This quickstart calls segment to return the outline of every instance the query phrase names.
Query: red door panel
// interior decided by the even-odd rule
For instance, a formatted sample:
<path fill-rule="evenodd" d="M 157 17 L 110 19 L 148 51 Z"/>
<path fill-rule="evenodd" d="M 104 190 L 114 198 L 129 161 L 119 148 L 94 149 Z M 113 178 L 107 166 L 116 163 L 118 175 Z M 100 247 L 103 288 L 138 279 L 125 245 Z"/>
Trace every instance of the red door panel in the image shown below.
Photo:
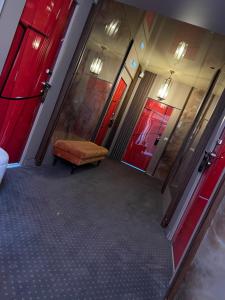
<path fill-rule="evenodd" d="M 5 97 L 28 97 L 40 94 L 43 87 L 42 83 L 49 78 L 45 70 L 52 68 L 61 43 L 61 39 L 65 31 L 71 11 L 71 0 L 57 1 L 35 1 L 27 0 L 21 21 L 19 25 L 0 79 L 0 85 L 1 95 Z M 6 100 L 0 97 L 0 146 L 4 148 L 9 154 L 10 162 L 15 162 L 19 160 L 24 148 L 40 103 L 40 98 L 24 100 Z M 45 11 L 46 7 L 49 3 L 54 6 L 48 18 L 40 20 L 39 18 L 42 10 Z M 31 18 L 33 22 L 29 24 L 23 20 Z M 47 32 L 50 37 L 45 37 Z M 37 24 L 41 25 L 38 28 Z M 48 27 L 48 32 L 45 31 Z"/>
<path fill-rule="evenodd" d="M 15 57 L 17 53 L 21 43 L 22 42 L 25 31 L 23 27 L 19 25 L 15 34 L 14 39 L 9 52 L 7 59 L 1 74 L 0 75 L 0 84 L 1 90 L 4 86 L 4 82 L 6 81 L 8 75 L 9 75 L 11 68 L 14 63 Z"/>
<path fill-rule="evenodd" d="M 175 267 L 178 265 L 183 255 L 188 244 L 191 239 L 196 228 L 200 220 L 204 213 L 204 210 L 208 204 L 211 196 L 221 175 L 225 167 L 225 130 L 221 137 L 223 141 L 222 145 L 217 145 L 214 151 L 217 157 L 213 159 L 211 167 L 206 170 L 203 174 L 190 202 L 182 219 L 175 234 L 172 242 Z"/>
<path fill-rule="evenodd" d="M 114 94 L 110 105 L 105 116 L 103 121 L 96 138 L 95 141 L 98 145 L 101 145 L 107 133 L 110 123 L 114 116 L 122 99 L 127 86 L 126 82 L 121 78 Z"/>
<path fill-rule="evenodd" d="M 123 160 L 124 161 L 142 170 L 146 170 L 155 151 L 157 146 L 157 143 L 162 135 L 166 127 L 173 110 L 173 108 L 152 99 L 148 99 L 146 103 L 143 111 L 136 126 L 132 135 L 129 143 L 124 155 Z"/>
<path fill-rule="evenodd" d="M 21 19 L 21 22 L 27 26 L 31 27 L 45 35 L 49 37 L 52 33 L 58 20 L 61 16 L 61 11 L 66 8 L 66 9 L 70 9 L 73 2 L 73 0 L 66 1 L 58 0 L 27 0 Z"/>
<path fill-rule="evenodd" d="M 18 50 L 23 39 L 24 34 L 25 32 L 22 26 L 18 26 L 10 51 L 3 69 L 1 74 L 0 77 L 0 88 L 1 86 L 0 94 L 2 94 L 2 90 L 3 90 L 5 85 L 7 82 L 7 78 L 9 75 L 12 67 L 14 63 L 15 56 L 18 51 Z M 5 115 L 8 107 L 9 103 L 5 101 L 0 101 L 0 129 L 1 129 L 4 122 Z"/>

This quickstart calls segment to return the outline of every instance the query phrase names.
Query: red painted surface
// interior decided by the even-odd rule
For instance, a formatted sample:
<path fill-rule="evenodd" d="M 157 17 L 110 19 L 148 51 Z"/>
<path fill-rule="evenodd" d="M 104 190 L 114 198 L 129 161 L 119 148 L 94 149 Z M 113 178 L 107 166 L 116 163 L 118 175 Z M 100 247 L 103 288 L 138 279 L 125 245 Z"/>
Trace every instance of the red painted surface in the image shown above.
<path fill-rule="evenodd" d="M 152 99 L 148 99 L 145 106 L 143 111 L 135 128 L 125 153 L 123 160 L 124 161 L 142 170 L 146 170 L 155 151 L 157 147 L 156 143 L 155 145 L 156 140 L 159 140 L 163 133 L 166 127 L 173 110 L 173 108 Z"/>
<path fill-rule="evenodd" d="M 101 145 L 107 133 L 111 120 L 113 120 L 113 118 L 117 110 L 122 99 L 127 86 L 126 82 L 121 78 L 116 89 L 109 107 L 99 130 L 96 138 L 95 141 L 98 145 Z"/>
<path fill-rule="evenodd" d="M 211 167 L 206 170 L 203 174 L 190 202 L 182 219 L 175 234 L 172 242 L 173 246 L 173 251 L 174 257 L 175 267 L 178 265 L 193 234 L 202 216 L 203 216 L 204 210 L 209 202 L 210 198 L 221 175 L 225 167 L 225 130 L 221 137 L 223 141 L 222 145 L 217 145 L 214 151 L 216 153 L 217 157 L 213 159 Z"/>
<path fill-rule="evenodd" d="M 45 69 L 52 69 L 54 63 L 61 44 L 61 40 L 66 29 L 73 6 L 73 1 L 69 0 L 40 0 L 42 1 L 27 0 L 25 7 L 6 62 L 0 80 L 0 90 L 2 95 L 8 97 L 28 96 L 39 95 L 42 89 L 42 82 L 48 80 L 48 76 Z M 0 146 L 8 152 L 10 157 L 10 162 L 15 162 L 19 160 L 24 148 L 40 103 L 41 98 L 19 101 L 12 101 L 0 99 Z"/>

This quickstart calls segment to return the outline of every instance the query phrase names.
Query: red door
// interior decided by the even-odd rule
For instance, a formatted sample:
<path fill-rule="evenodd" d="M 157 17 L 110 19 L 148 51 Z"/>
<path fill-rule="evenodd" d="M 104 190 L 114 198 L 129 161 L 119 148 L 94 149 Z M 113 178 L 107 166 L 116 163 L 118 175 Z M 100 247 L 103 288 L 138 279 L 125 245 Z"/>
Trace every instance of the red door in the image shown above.
<path fill-rule="evenodd" d="M 106 135 L 108 130 L 114 121 L 113 118 L 115 115 L 120 103 L 122 99 L 127 86 L 126 82 L 121 78 L 116 89 L 109 107 L 99 130 L 96 138 L 95 141 L 98 145 L 101 145 Z"/>
<path fill-rule="evenodd" d="M 10 162 L 15 162 L 19 161 L 26 143 L 35 117 L 41 101 L 40 93 L 43 88 L 43 82 L 48 81 L 47 69 L 52 69 L 54 63 L 65 31 L 68 23 L 69 17 L 74 7 L 74 1 L 68 0 L 27 0 L 8 57 L 0 77 L 0 147 L 4 148 L 9 154 Z M 16 98 L 18 97 L 26 97 L 26 100 L 4 99 L 7 98 Z M 39 97 L 33 98 L 36 94 Z"/>
<path fill-rule="evenodd" d="M 147 99 L 146 104 L 137 124 L 132 135 L 125 153 L 123 159 L 123 161 L 128 163 L 142 170 L 146 171 L 152 157 L 156 149 L 158 143 L 166 127 L 173 110 L 173 108 L 152 99 Z"/>
<path fill-rule="evenodd" d="M 217 145 L 213 153 L 217 156 L 212 159 L 212 164 L 209 168 L 205 170 L 195 191 L 189 204 L 183 217 L 180 222 L 173 239 L 172 242 L 174 259 L 175 267 L 178 265 L 199 222 L 204 213 L 204 211 L 209 202 L 211 195 L 212 195 L 217 183 L 219 180 L 225 167 L 225 129 L 221 137 L 222 145 Z"/>

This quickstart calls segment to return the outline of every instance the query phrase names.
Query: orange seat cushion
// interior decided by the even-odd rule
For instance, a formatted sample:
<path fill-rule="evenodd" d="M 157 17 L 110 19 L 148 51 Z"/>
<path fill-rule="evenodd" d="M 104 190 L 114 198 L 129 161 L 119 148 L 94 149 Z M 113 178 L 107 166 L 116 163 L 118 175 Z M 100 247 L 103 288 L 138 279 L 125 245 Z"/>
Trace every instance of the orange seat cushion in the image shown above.
<path fill-rule="evenodd" d="M 99 146 L 94 143 L 87 141 L 81 141 L 61 140 L 57 140 L 54 145 L 54 155 L 58 156 L 78 165 L 79 165 L 104 159 L 108 152 L 108 151 L 105 147 Z"/>

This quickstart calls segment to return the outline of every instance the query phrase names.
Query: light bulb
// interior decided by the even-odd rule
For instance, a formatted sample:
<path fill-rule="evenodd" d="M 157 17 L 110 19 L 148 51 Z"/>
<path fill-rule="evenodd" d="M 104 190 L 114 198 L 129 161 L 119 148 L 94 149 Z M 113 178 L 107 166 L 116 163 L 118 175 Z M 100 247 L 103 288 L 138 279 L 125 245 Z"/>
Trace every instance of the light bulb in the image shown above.
<path fill-rule="evenodd" d="M 178 46 L 175 52 L 174 57 L 175 59 L 179 60 L 183 59 L 187 51 L 188 45 L 186 42 L 182 41 L 178 44 Z"/>
<path fill-rule="evenodd" d="M 166 98 L 168 95 L 172 82 L 172 78 L 170 77 L 166 79 L 161 86 L 158 92 L 157 96 L 161 101 L 166 99 Z"/>
<path fill-rule="evenodd" d="M 115 36 L 117 34 L 120 27 L 120 21 L 115 19 L 113 20 L 108 24 L 105 27 L 106 34 L 111 37 Z"/>
<path fill-rule="evenodd" d="M 103 65 L 103 61 L 100 58 L 96 57 L 98 58 L 94 58 L 90 66 L 90 72 L 94 74 L 99 75 L 102 69 Z"/>

